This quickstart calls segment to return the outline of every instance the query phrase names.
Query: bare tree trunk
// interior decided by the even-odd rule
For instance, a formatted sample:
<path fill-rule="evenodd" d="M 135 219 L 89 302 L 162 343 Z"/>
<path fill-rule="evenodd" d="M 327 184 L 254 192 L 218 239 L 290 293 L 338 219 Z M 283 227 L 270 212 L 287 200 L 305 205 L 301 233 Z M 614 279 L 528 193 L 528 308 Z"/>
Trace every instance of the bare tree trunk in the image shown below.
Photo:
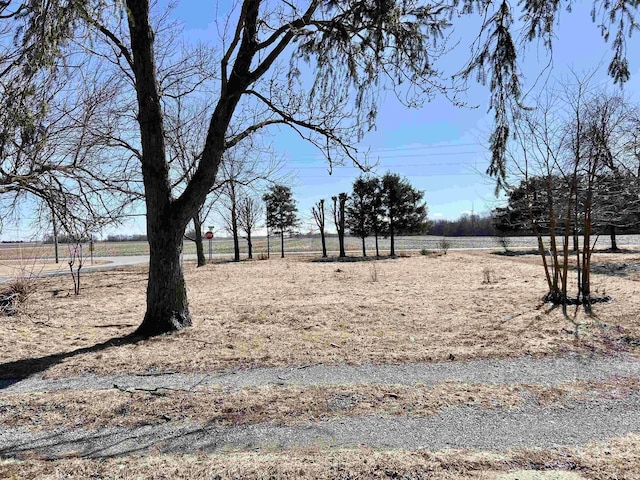
<path fill-rule="evenodd" d="M 246 232 L 247 236 L 246 238 L 247 242 L 248 252 L 248 259 L 253 259 L 252 250 L 252 243 L 251 230 L 247 230 Z"/>
<path fill-rule="evenodd" d="M 390 220 L 389 226 L 390 242 L 390 256 L 395 256 L 395 240 L 394 236 L 395 236 L 394 228 L 394 224 L 393 220 Z"/>
<path fill-rule="evenodd" d="M 338 234 L 339 246 L 339 257 L 342 258 L 346 257 L 344 240 L 345 230 L 345 203 L 347 199 L 347 193 L 341 193 L 336 197 L 332 197 L 333 203 L 333 210 L 334 222 Z"/>
<path fill-rule="evenodd" d="M 362 245 L 362 249 L 363 257 L 364 257 L 368 256 L 366 254 L 365 237 L 363 237 L 365 236 L 361 237 Z"/>
<path fill-rule="evenodd" d="M 231 223 L 233 239 L 234 249 L 234 262 L 240 262 L 240 256 L 239 237 L 236 206 L 235 196 L 232 200 L 231 211 Z"/>
<path fill-rule="evenodd" d="M 206 265 L 206 258 L 204 252 L 202 232 L 202 222 L 199 217 L 201 216 L 198 213 L 192 217 L 194 226 L 195 236 L 194 240 L 196 245 L 197 261 L 197 267 L 201 267 Z"/>
<path fill-rule="evenodd" d="M 567 299 L 562 298 L 562 283 L 564 279 L 562 279 L 560 265 L 558 258 L 558 249 L 556 239 L 556 224 L 554 203 L 551 182 L 551 177 L 546 178 L 547 197 L 550 221 L 549 234 L 550 247 L 552 259 L 553 271 L 552 295 L 554 296 L 554 302 L 562 301 L 563 306 Z"/>
<path fill-rule="evenodd" d="M 345 247 L 344 242 L 344 230 L 341 229 L 339 233 L 339 257 L 343 258 L 346 257 Z"/>
<path fill-rule="evenodd" d="M 203 180 L 199 186 L 193 179 L 189 186 L 191 192 L 197 192 L 181 198 L 180 206 L 176 207 L 177 202 L 172 199 L 166 155 L 162 107 L 157 83 L 153 44 L 150 35 L 152 31 L 148 14 L 148 3 L 131 0 L 127 0 L 128 20 L 136 86 L 137 102 L 139 108 L 137 119 L 140 126 L 141 142 L 143 155 L 141 163 L 147 211 L 147 233 L 150 249 L 149 274 L 147 290 L 147 310 L 143 321 L 136 331 L 138 335 L 151 336 L 176 331 L 191 325 L 183 270 L 180 258 L 185 230 L 191 216 L 185 212 L 198 210 L 205 199 L 209 184 Z M 211 160 L 212 168 L 202 168 L 196 173 L 201 178 L 216 177 L 217 163 L 222 155 L 215 156 L 205 148 L 202 163 Z"/>
<path fill-rule="evenodd" d="M 325 234 L 325 211 L 324 206 L 325 200 L 321 198 L 312 208 L 312 212 L 315 222 L 319 229 L 321 237 L 322 249 L 322 257 L 325 258 L 327 257 L 326 241 Z"/>
<path fill-rule="evenodd" d="M 617 245 L 616 236 L 616 229 L 615 225 L 611 225 L 610 228 L 610 234 L 611 250 L 614 251 L 619 251 L 619 249 Z"/>
<path fill-rule="evenodd" d="M 148 236 L 150 248 L 149 280 L 147 290 L 147 310 L 143 321 L 136 331 L 137 335 L 150 336 L 178 330 L 191 325 L 191 319 L 188 309 L 187 294 L 180 257 L 182 250 L 182 238 L 184 234 L 184 228 L 169 221 L 164 222 L 154 221 L 155 216 L 148 216 L 148 230 L 154 233 Z"/>
<path fill-rule="evenodd" d="M 283 258 L 285 257 L 284 252 L 284 229 L 281 229 L 280 235 L 281 237 L 281 258 Z"/>
<path fill-rule="evenodd" d="M 325 258 L 327 257 L 326 241 L 324 229 L 320 229 L 321 240 L 322 246 L 322 257 Z"/>
<path fill-rule="evenodd" d="M 569 247 L 569 241 L 571 234 L 571 219 L 574 195 L 577 188 L 577 182 L 576 173 L 574 170 L 571 187 L 569 192 L 569 196 L 566 215 L 565 218 L 565 227 L 563 247 L 563 255 L 562 276 L 563 280 L 562 285 L 563 313 L 567 315 L 566 307 L 568 280 Z"/>
<path fill-rule="evenodd" d="M 587 312 L 591 313 L 590 282 L 590 270 L 591 248 L 591 226 L 592 195 L 593 189 L 592 180 L 590 177 L 588 186 L 585 204 L 585 220 L 583 244 L 582 265 L 582 281 L 581 286 L 582 302 Z"/>
<path fill-rule="evenodd" d="M 378 257 L 380 256 L 379 251 L 379 244 L 378 237 L 378 233 L 376 230 L 375 235 L 375 241 L 376 257 Z"/>

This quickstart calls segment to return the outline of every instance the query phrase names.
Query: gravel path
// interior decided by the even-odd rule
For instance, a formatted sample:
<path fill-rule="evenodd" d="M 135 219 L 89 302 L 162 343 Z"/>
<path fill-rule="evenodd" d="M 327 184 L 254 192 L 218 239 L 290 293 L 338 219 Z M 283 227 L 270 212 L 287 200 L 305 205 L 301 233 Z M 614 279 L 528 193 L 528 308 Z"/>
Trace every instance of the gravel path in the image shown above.
<path fill-rule="evenodd" d="M 158 418 L 158 424 L 138 427 L 112 427 L 94 430 L 60 428 L 40 432 L 17 428 L 0 428 L 0 458 L 10 458 L 34 451 L 48 457 L 75 455 L 86 457 L 104 457 L 154 451 L 182 453 L 193 452 L 223 452 L 230 449 L 281 448 L 313 446 L 352 446 L 365 445 L 389 449 L 429 449 L 460 448 L 502 450 L 517 447 L 577 446 L 592 441 L 634 433 L 640 434 L 640 391 L 621 399 L 603 399 L 569 403 L 561 407 L 543 407 L 527 400 L 522 407 L 489 409 L 474 407 L 450 407 L 428 417 L 401 416 L 338 417 L 297 426 L 282 426 L 269 423 L 245 426 L 206 425 Z M 35 377 L 19 381 L 2 380 L 0 394 L 55 391 L 72 389 L 87 390 L 110 389 L 116 384 L 122 388 L 193 388 L 199 385 L 221 385 L 234 388 L 274 384 L 282 385 L 361 384 L 431 384 L 447 381 L 458 381 L 473 384 L 498 384 L 521 383 L 550 385 L 579 380 L 601 380 L 613 377 L 640 376 L 640 359 L 626 355 L 603 357 L 572 354 L 561 357 L 536 359 L 531 357 L 497 360 L 480 360 L 430 364 L 339 366 L 317 365 L 293 368 L 264 368 L 203 374 L 119 375 L 108 377 L 87 376 L 51 380 Z"/>
<path fill-rule="evenodd" d="M 503 450 L 511 448 L 569 446 L 580 445 L 592 440 L 601 440 L 630 433 L 640 433 L 640 394 L 623 401 L 607 401 L 576 405 L 560 409 L 543 408 L 530 405 L 523 408 L 513 409 L 483 410 L 469 407 L 447 409 L 432 417 L 341 417 L 294 427 L 265 424 L 242 426 L 199 425 L 173 422 L 130 428 L 108 428 L 92 431 L 77 429 L 35 433 L 17 429 L 0 429 L 0 456 L 5 458 L 36 451 L 48 457 L 72 455 L 94 458 L 131 454 L 145 454 L 152 450 L 164 453 L 223 452 L 231 449 L 282 448 L 315 446 L 350 447 L 365 445 L 388 449 L 427 449 L 464 448 L 488 450 Z"/>
<path fill-rule="evenodd" d="M 547 385 L 555 385 L 565 382 L 584 380 L 600 380 L 613 376 L 640 376 L 640 359 L 626 355 L 608 357 L 572 354 L 560 357 L 540 358 L 525 357 L 499 360 L 478 360 L 420 364 L 350 366 L 346 365 L 314 365 L 290 368 L 261 368 L 200 374 L 118 375 L 101 377 L 92 375 L 55 379 L 43 379 L 40 375 L 21 380 L 0 380 L 0 393 L 17 393 L 71 390 L 99 390 L 113 388 L 114 384 L 124 388 L 144 388 L 149 389 L 162 387 L 188 389 L 197 386 L 209 386 L 216 385 L 237 388 L 265 385 L 347 385 L 373 383 L 381 384 L 426 385 L 449 381 L 492 384 L 527 383 Z"/>

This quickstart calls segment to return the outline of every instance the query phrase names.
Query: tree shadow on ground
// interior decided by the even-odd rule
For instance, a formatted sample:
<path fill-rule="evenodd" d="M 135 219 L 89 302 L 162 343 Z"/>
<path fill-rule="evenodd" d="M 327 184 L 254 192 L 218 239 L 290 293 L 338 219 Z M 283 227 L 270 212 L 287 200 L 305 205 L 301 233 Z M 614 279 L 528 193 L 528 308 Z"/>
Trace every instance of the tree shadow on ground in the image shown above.
<path fill-rule="evenodd" d="M 535 255 L 539 255 L 539 249 L 513 250 L 509 249 L 511 250 L 503 251 L 492 252 L 492 254 L 500 256 L 507 256 L 511 257 L 520 256 Z"/>
<path fill-rule="evenodd" d="M 506 251 L 500 251 L 492 252 L 492 254 L 499 256 L 508 256 L 512 257 L 519 256 L 536 255 L 540 255 L 539 251 L 536 247 L 532 249 L 510 249 Z M 598 249 L 594 250 L 594 253 L 605 253 L 622 254 L 620 255 L 629 254 L 636 254 L 640 253 L 640 250 L 632 249 L 622 249 L 612 250 L 610 247 L 605 249 Z M 570 250 L 570 255 L 575 255 L 575 251 Z M 548 251 L 544 253 L 548 256 L 550 255 Z"/>
<path fill-rule="evenodd" d="M 62 352 L 40 357 L 36 357 L 23 359 L 0 364 L 0 390 L 20 381 L 32 375 L 43 372 L 49 368 L 62 362 L 67 359 L 81 355 L 99 352 L 112 347 L 117 347 L 130 344 L 134 344 L 145 339 L 145 337 L 132 334 L 128 334 L 123 336 L 113 337 L 103 342 L 91 346 L 79 348 L 68 352 Z"/>
<path fill-rule="evenodd" d="M 640 273 L 640 265 L 636 264 L 618 263 L 614 263 L 592 264 L 591 269 L 591 273 L 601 274 L 611 276 L 622 277 L 626 277 L 632 274 Z"/>
<path fill-rule="evenodd" d="M 369 256 L 365 257 L 361 256 L 349 256 L 343 257 L 333 256 L 314 258 L 308 261 L 315 263 L 347 263 L 362 262 L 375 261 L 392 260 L 405 257 L 407 255 L 401 254 L 397 254 L 399 255 L 391 256 L 386 255 L 382 256 Z"/>

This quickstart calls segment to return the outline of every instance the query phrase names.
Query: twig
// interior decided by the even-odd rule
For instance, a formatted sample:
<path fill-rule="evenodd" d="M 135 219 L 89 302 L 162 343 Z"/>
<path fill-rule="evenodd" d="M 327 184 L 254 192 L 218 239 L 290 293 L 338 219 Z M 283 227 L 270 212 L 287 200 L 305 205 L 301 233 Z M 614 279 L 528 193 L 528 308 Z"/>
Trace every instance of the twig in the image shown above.
<path fill-rule="evenodd" d="M 162 386 L 153 388 L 140 388 L 136 387 L 130 388 L 125 388 L 120 386 L 116 384 L 113 384 L 113 388 L 125 393 L 133 394 L 135 392 L 143 392 L 158 396 L 164 396 L 167 394 L 163 391 L 185 392 L 188 393 L 199 393 L 189 389 L 183 389 L 167 387 Z"/>

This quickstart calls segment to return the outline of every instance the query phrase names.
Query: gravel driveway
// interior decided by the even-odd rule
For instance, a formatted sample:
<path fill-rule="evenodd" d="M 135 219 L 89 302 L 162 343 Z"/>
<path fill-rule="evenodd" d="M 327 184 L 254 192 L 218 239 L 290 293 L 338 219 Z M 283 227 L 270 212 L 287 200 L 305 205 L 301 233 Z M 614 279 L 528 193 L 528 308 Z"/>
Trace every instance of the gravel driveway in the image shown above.
<path fill-rule="evenodd" d="M 32 450 L 48 457 L 73 454 L 88 457 L 101 457 L 153 451 L 185 453 L 200 451 L 217 452 L 229 449 L 282 448 L 319 445 L 332 446 L 353 446 L 364 445 L 386 448 L 421 449 L 466 448 L 500 450 L 518 447 L 576 446 L 591 441 L 640 432 L 640 391 L 620 399 L 597 399 L 555 407 L 545 407 L 529 401 L 517 408 L 482 409 L 475 407 L 448 407 L 429 417 L 392 416 L 338 417 L 295 426 L 283 426 L 270 423 L 240 426 L 159 420 L 156 424 L 139 427 L 112 427 L 95 430 L 56 428 L 52 430 L 35 432 L 24 429 L 0 427 L 0 455 L 7 459 Z M 596 356 L 569 355 L 556 358 L 529 358 L 404 365 L 327 366 L 315 365 L 292 368 L 266 368 L 195 375 L 177 374 L 99 377 L 91 376 L 49 380 L 35 377 L 17 381 L 6 380 L 0 383 L 0 394 L 70 390 L 96 390 L 113 388 L 114 384 L 122 388 L 192 388 L 205 385 L 219 385 L 235 388 L 264 385 L 352 385 L 376 383 L 415 385 L 454 381 L 472 384 L 496 384 L 523 383 L 550 386 L 576 380 L 598 380 L 640 376 L 640 360 L 626 355 L 604 357 Z"/>

